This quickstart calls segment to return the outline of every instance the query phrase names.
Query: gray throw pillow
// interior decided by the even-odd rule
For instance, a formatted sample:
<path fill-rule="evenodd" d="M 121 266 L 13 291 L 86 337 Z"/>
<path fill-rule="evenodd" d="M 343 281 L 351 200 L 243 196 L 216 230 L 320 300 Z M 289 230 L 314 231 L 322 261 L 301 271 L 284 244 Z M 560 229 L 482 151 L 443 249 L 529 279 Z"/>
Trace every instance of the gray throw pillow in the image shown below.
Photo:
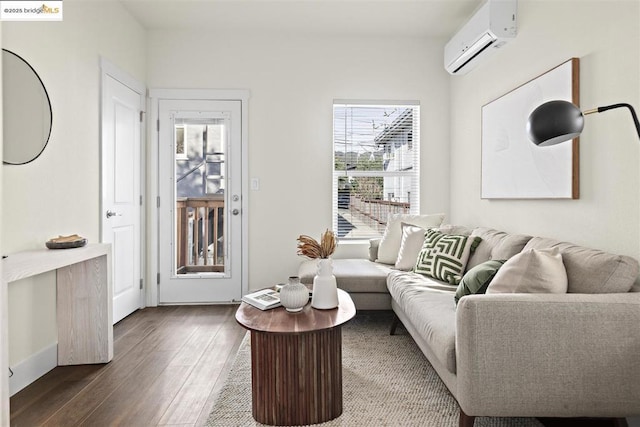
<path fill-rule="evenodd" d="M 482 294 L 486 292 L 487 288 L 498 271 L 507 260 L 489 260 L 474 267 L 467 271 L 459 284 L 454 298 L 457 306 L 459 299 L 467 295 L 476 294 Z"/>

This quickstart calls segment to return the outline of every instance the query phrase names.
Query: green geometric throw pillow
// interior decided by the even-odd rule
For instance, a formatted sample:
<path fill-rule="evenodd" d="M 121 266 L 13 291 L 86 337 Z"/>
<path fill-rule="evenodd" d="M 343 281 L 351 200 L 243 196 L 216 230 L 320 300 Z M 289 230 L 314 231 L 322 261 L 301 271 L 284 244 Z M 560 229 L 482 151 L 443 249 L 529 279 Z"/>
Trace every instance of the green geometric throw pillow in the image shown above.
<path fill-rule="evenodd" d="M 456 285 L 460 282 L 464 270 L 471 251 L 475 249 L 481 240 L 479 237 L 474 236 L 452 235 L 444 234 L 434 229 L 429 229 L 425 234 L 425 241 L 418 257 L 414 271 L 427 276 Z"/>
<path fill-rule="evenodd" d="M 490 283 L 500 268 L 507 260 L 489 260 L 474 267 L 465 273 L 459 284 L 454 298 L 457 306 L 459 299 L 467 295 L 478 294 L 484 294 L 486 291 Z"/>

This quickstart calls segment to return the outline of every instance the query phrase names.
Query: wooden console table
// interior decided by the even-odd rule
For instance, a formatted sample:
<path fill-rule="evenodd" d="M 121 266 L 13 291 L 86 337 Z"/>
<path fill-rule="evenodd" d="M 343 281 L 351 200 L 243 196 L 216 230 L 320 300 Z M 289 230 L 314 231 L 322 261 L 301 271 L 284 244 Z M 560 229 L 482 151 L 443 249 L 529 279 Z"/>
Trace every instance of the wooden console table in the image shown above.
<path fill-rule="evenodd" d="M 261 423 L 271 425 L 304 425 L 321 423 L 338 417 L 343 411 L 342 390 L 342 325 L 355 316 L 356 311 L 353 301 L 345 291 L 338 289 L 339 307 L 329 310 L 315 310 L 308 304 L 299 313 L 288 313 L 283 307 L 262 311 L 243 302 L 235 314 L 237 322 L 251 331 L 252 385 L 252 406 L 254 419 Z"/>
<path fill-rule="evenodd" d="M 7 290 L 9 283 L 51 271 L 56 271 L 58 348 L 58 365 L 69 365 L 107 363 L 113 358 L 112 297 L 111 272 L 111 244 L 91 244 L 81 248 L 53 250 L 43 249 L 10 254 L 8 258 L 2 260 L 2 287 L 0 291 L 0 426 L 9 425 L 10 414 L 9 406 L 8 353 L 8 311 Z"/>

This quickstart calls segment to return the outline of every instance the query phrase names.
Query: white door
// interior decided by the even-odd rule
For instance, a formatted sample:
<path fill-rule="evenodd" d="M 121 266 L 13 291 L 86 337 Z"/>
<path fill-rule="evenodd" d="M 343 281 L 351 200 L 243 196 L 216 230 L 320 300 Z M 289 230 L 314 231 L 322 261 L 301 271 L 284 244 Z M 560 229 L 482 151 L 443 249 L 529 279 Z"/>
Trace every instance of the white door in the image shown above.
<path fill-rule="evenodd" d="M 241 101 L 185 100 L 160 100 L 158 108 L 159 118 L 159 245 L 159 303 L 204 303 L 238 301 L 242 291 L 242 180 Z"/>
<path fill-rule="evenodd" d="M 142 102 L 140 94 L 109 75 L 103 73 L 102 116 L 102 194 L 101 214 L 102 242 L 112 244 L 113 319 L 114 324 L 141 307 L 142 284 L 141 277 L 141 187 L 140 178 L 141 164 Z"/>

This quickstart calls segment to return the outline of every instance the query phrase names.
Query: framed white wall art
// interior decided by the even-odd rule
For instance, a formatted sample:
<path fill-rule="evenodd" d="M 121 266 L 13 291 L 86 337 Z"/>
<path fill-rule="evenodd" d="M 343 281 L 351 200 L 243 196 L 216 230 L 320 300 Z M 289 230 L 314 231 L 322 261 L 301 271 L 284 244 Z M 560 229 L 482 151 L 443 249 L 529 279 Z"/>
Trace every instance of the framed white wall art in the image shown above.
<path fill-rule="evenodd" d="M 573 58 L 482 107 L 482 132 L 481 195 L 482 199 L 548 199 L 558 198 L 579 199 L 579 139 L 575 137 L 573 141 L 546 147 L 538 147 L 529 140 L 526 131 L 526 123 L 529 115 L 538 105 L 551 100 L 567 100 L 579 106 L 579 59 Z"/>

